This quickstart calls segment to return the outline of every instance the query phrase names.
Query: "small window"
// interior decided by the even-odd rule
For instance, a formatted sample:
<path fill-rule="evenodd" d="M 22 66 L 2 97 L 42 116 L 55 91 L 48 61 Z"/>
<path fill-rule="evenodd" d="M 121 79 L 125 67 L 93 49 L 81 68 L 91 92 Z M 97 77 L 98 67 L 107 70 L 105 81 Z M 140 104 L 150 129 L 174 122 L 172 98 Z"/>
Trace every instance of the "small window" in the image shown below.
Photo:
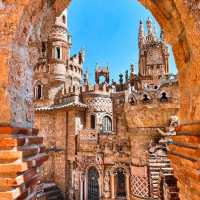
<path fill-rule="evenodd" d="M 96 119 L 95 115 L 91 115 L 91 128 L 94 129 L 95 129 L 96 125 Z"/>
<path fill-rule="evenodd" d="M 62 19 L 63 23 L 66 24 L 66 16 L 64 15 L 63 14 Z"/>
<path fill-rule="evenodd" d="M 61 58 L 61 48 L 60 47 L 56 47 L 55 50 L 55 58 L 60 60 Z"/>
<path fill-rule="evenodd" d="M 36 86 L 35 91 L 35 98 L 38 99 L 42 99 L 42 86 L 40 84 Z"/>
<path fill-rule="evenodd" d="M 102 127 L 102 131 L 105 132 L 111 132 L 112 130 L 112 121 L 110 117 L 109 116 L 105 116 L 104 118 L 103 116 Z"/>
<path fill-rule="evenodd" d="M 148 103 L 150 100 L 148 96 L 146 95 L 148 94 L 144 94 L 143 97 L 143 101 L 144 103 Z"/>
<path fill-rule="evenodd" d="M 161 95 L 160 101 L 163 102 L 167 102 L 168 100 L 168 99 L 167 95 L 164 91 Z"/>
<path fill-rule="evenodd" d="M 46 46 L 45 42 L 42 42 L 42 53 L 46 52 Z"/>

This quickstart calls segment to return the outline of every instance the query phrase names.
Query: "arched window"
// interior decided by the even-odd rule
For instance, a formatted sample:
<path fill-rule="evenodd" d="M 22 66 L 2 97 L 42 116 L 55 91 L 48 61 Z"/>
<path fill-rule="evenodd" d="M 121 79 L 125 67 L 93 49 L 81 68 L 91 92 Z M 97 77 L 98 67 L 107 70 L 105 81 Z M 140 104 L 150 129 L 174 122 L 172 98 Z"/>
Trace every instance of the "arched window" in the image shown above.
<path fill-rule="evenodd" d="M 143 97 L 143 101 L 144 103 L 148 103 L 150 100 L 147 94 L 144 94 Z"/>
<path fill-rule="evenodd" d="M 94 129 L 95 129 L 96 125 L 96 119 L 95 115 L 91 115 L 91 128 Z"/>
<path fill-rule="evenodd" d="M 166 92 L 163 92 L 161 95 L 160 101 L 163 102 L 167 102 L 168 100 L 168 98 Z"/>
<path fill-rule="evenodd" d="M 87 199 L 90 200 L 97 200 L 101 199 L 99 197 L 100 193 L 99 188 L 99 183 L 98 178 L 99 180 L 99 174 L 95 167 L 90 167 L 88 171 L 88 182 L 87 180 L 88 184 L 88 192 L 87 190 L 88 195 Z"/>
<path fill-rule="evenodd" d="M 102 127 L 102 131 L 105 132 L 111 132 L 112 130 L 112 121 L 110 117 L 109 116 L 105 116 L 104 118 L 103 116 Z"/>
<path fill-rule="evenodd" d="M 66 24 L 66 16 L 64 15 L 63 14 L 62 19 L 63 23 Z"/>
<path fill-rule="evenodd" d="M 55 47 L 55 58 L 60 60 L 62 56 L 61 47 Z"/>
<path fill-rule="evenodd" d="M 117 187 L 116 190 L 117 188 L 116 193 L 117 197 L 120 198 L 126 197 L 126 180 L 125 175 L 123 171 L 118 171 L 116 177 L 117 178 L 116 181 L 117 182 L 116 185 Z"/>
<path fill-rule="evenodd" d="M 35 99 L 42 99 L 43 96 L 42 91 L 42 86 L 43 85 L 39 84 L 35 87 Z"/>

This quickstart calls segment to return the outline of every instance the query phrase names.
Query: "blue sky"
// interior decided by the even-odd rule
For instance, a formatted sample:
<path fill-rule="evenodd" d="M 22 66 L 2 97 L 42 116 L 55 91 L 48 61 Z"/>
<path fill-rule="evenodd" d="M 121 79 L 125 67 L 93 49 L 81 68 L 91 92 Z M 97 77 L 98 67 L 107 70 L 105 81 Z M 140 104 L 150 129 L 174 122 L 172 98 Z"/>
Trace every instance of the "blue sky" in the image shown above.
<path fill-rule="evenodd" d="M 127 69 L 129 70 L 130 63 L 135 64 L 136 72 L 138 67 L 138 45 L 137 41 L 138 33 L 138 29 L 140 18 L 145 24 L 145 20 L 149 17 L 151 17 L 158 28 L 159 33 L 159 28 L 155 20 L 152 16 L 151 13 L 136 1 L 132 0 L 73 0 L 69 8 L 68 15 L 68 21 L 69 31 L 71 32 L 73 45 L 71 50 L 71 54 L 77 53 L 81 47 L 86 50 L 86 56 L 84 68 L 89 70 L 90 80 L 94 82 L 94 74 L 96 62 L 100 66 L 104 66 L 109 65 L 111 76 L 111 78 L 118 80 L 119 73 L 124 73 Z M 176 67 L 172 53 L 170 55 L 170 72 L 176 73 Z"/>

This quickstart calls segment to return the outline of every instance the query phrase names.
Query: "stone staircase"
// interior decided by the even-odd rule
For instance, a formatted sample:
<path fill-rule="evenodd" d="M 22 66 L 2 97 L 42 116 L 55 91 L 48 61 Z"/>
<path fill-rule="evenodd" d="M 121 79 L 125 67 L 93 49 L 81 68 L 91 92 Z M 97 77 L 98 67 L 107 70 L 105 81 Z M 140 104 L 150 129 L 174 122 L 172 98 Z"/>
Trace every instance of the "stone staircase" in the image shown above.
<path fill-rule="evenodd" d="M 60 189 L 59 189 L 55 183 L 51 182 L 47 183 L 44 183 L 40 184 L 37 190 L 37 200 L 64 200 L 64 198 L 62 194 Z"/>
<path fill-rule="evenodd" d="M 43 138 L 38 136 L 38 130 L 36 129 L 15 128 L 10 126 L 6 126 L 0 125 L 0 199 L 3 200 L 26 199 L 35 199 L 36 195 L 36 190 L 37 184 L 39 180 L 38 169 L 48 157 L 45 152 L 45 148 L 43 144 Z"/>
<path fill-rule="evenodd" d="M 172 173 L 173 169 L 170 166 L 170 162 L 166 155 L 161 156 L 157 156 L 153 154 L 151 154 L 150 153 L 148 162 L 149 164 L 150 184 L 151 198 L 155 199 L 159 199 L 160 193 L 160 174 L 161 170 L 164 176 L 168 175 L 172 175 Z"/>
<path fill-rule="evenodd" d="M 174 174 L 175 176 L 178 180 L 178 186 L 180 190 L 179 196 L 181 200 L 199 200 L 200 198 L 200 122 L 195 122 L 193 123 L 183 124 L 176 128 L 176 135 L 172 137 L 173 141 L 169 146 L 169 158 L 172 164 L 172 166 L 174 170 Z"/>

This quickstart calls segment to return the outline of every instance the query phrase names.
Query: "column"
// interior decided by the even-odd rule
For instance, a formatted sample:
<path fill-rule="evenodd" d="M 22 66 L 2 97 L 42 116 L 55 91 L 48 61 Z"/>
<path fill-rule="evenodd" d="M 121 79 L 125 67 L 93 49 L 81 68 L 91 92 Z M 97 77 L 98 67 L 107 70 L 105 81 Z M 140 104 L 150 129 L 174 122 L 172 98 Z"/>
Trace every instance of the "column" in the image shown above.
<path fill-rule="evenodd" d="M 126 190 L 127 194 L 126 197 L 127 195 L 127 200 L 131 199 L 130 198 L 130 187 L 129 176 L 130 178 L 129 174 L 126 174 Z"/>
<path fill-rule="evenodd" d="M 80 173 L 80 200 L 84 200 L 84 174 L 82 173 Z"/>
<path fill-rule="evenodd" d="M 103 173 L 98 174 L 100 175 L 98 182 L 99 184 L 100 198 L 104 197 L 103 196 L 103 184 L 104 186 L 103 181 Z"/>
<path fill-rule="evenodd" d="M 111 180 L 112 194 L 112 199 L 115 199 L 115 177 L 114 172 L 111 176 Z"/>

